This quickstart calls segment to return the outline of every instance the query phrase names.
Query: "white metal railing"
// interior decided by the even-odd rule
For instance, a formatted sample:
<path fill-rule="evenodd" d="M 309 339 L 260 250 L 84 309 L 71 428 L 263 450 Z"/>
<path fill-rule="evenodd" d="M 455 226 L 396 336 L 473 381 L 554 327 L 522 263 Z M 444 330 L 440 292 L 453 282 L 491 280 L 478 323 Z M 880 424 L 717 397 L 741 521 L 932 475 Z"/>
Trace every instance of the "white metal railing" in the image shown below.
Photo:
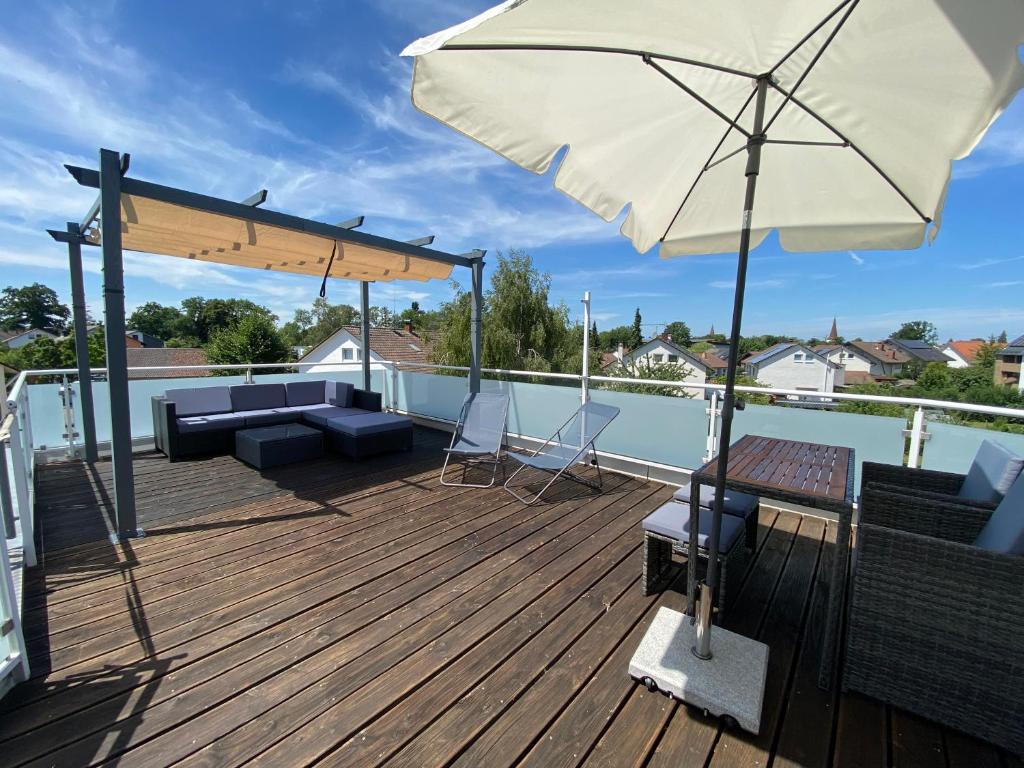
<path fill-rule="evenodd" d="M 24 492 L 25 478 L 15 469 L 13 476 L 9 468 L 9 458 L 25 455 L 15 439 L 21 427 L 16 412 L 12 411 L 0 420 L 0 515 L 3 519 L 0 535 L 0 651 L 0 695 L 16 681 L 27 679 L 29 670 L 22 626 L 21 608 L 22 604 L 20 589 L 23 582 L 20 572 L 15 579 L 15 570 L 20 567 L 13 556 L 21 540 L 21 563 L 26 565 L 35 563 L 34 546 L 24 547 L 26 531 L 32 532 L 32 509 L 19 494 Z M 4 396 L 4 404 L 6 410 L 7 400 Z"/>

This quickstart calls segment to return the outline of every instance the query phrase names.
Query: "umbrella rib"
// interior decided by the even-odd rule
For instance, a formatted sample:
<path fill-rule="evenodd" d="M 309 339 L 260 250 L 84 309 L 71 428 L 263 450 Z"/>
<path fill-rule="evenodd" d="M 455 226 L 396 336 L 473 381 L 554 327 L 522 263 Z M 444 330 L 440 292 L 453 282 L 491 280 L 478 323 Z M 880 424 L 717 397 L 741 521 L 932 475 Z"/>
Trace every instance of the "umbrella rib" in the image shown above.
<path fill-rule="evenodd" d="M 774 75 L 777 70 L 798 50 L 847 5 L 855 0 L 844 0 L 824 18 L 796 44 L 769 70 L 769 75 Z"/>
<path fill-rule="evenodd" d="M 926 224 L 932 222 L 931 217 L 927 216 L 886 172 L 865 152 L 838 129 L 795 96 L 785 90 L 769 79 L 769 85 L 787 97 L 793 103 L 829 130 L 861 157 L 914 211 Z"/>
<path fill-rule="evenodd" d="M 635 49 L 601 46 L 577 46 L 550 44 L 528 44 L 494 43 L 492 44 L 445 44 L 438 50 L 453 51 L 543 51 L 584 52 L 616 54 L 668 61 L 709 69 L 754 80 L 758 78 L 759 74 L 697 60 Z"/>
<path fill-rule="evenodd" d="M 731 130 L 733 127 L 749 139 L 750 133 L 738 124 L 738 117 L 732 120 L 723 112 L 716 107 L 710 102 L 658 64 L 652 60 L 650 56 L 644 56 L 643 60 L 646 64 L 654 69 L 675 85 L 681 89 L 703 106 L 728 124 Z"/>
<path fill-rule="evenodd" d="M 805 80 L 847 21 L 858 4 L 860 0 L 852 0 L 844 15 L 836 25 L 818 50 L 779 106 L 764 126 L 764 134 L 768 131 L 801 85 Z"/>
<path fill-rule="evenodd" d="M 659 241 L 664 242 L 669 232 L 685 206 L 697 185 L 705 173 L 710 167 L 711 162 L 730 134 L 734 125 L 738 121 L 757 93 L 757 89 L 753 89 L 737 113 L 735 118 L 726 129 L 721 138 L 712 151 L 707 161 L 693 182 L 669 223 Z M 736 155 L 735 151 L 728 156 Z M 723 160 L 728 158 L 720 158 Z"/>

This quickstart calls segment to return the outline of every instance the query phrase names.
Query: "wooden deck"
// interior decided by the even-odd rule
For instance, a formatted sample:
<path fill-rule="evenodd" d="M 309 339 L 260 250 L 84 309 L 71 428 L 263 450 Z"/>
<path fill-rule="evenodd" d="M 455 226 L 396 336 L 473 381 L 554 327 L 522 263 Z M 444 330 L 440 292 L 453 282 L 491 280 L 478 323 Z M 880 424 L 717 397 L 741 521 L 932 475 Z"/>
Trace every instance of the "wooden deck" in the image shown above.
<path fill-rule="evenodd" d="M 149 536 L 115 548 L 106 540 L 109 465 L 60 464 L 38 472 L 42 563 L 27 576 L 26 619 L 34 676 L 0 703 L 0 761 L 6 766 L 322 765 L 359 766 L 726 766 L 1020 766 L 982 743 L 863 699 L 826 693 L 816 688 L 817 637 L 824 609 L 835 526 L 787 513 L 763 513 L 761 543 L 729 616 L 732 628 L 770 644 L 771 654 L 761 736 L 725 731 L 699 713 L 630 682 L 627 662 L 658 605 L 682 606 L 678 593 L 641 596 L 639 521 L 670 495 L 671 488 L 607 473 L 604 493 L 559 484 L 551 503 L 526 508 L 500 491 L 445 488 L 437 482 L 442 434 L 418 430 L 416 451 L 355 465 L 336 458 L 259 473 L 226 456 L 171 464 L 154 454 L 136 458 L 140 519 Z"/>

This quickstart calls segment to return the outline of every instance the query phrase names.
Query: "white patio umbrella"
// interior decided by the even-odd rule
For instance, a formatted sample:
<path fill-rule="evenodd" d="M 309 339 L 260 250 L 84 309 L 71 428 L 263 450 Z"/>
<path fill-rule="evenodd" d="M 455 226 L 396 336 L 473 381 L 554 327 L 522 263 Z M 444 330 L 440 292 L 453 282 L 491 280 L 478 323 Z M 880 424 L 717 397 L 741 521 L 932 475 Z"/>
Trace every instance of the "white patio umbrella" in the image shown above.
<path fill-rule="evenodd" d="M 799 0 L 509 0 L 468 21 L 412 43 L 403 53 L 416 57 L 411 97 L 417 108 L 529 170 L 543 174 L 565 147 L 554 185 L 608 221 L 630 208 L 621 230 L 641 253 L 658 244 L 661 257 L 739 251 L 707 582 L 714 590 L 748 251 L 776 229 L 784 250 L 813 251 L 914 248 L 936 234 L 953 160 L 966 156 L 1024 83 L 1018 47 L 1024 40 L 1024 2 L 1017 0 L 843 0 L 829 3 Z"/>

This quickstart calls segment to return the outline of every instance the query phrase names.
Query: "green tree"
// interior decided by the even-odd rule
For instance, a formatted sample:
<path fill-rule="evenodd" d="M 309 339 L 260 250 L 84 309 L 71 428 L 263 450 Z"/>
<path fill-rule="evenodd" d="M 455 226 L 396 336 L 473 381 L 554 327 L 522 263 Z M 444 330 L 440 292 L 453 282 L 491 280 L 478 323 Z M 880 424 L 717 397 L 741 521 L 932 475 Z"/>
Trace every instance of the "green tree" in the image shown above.
<path fill-rule="evenodd" d="M 687 324 L 681 321 L 675 321 L 668 324 L 665 328 L 664 333 L 669 336 L 675 344 L 683 346 L 689 346 L 692 342 L 691 332 Z"/>
<path fill-rule="evenodd" d="M 739 343 L 739 351 L 741 355 L 751 352 L 761 351 L 783 342 L 793 342 L 798 340 L 792 337 L 767 334 L 758 336 L 742 337 Z"/>
<path fill-rule="evenodd" d="M 639 307 L 637 307 L 635 313 L 630 335 L 629 342 L 630 349 L 636 349 L 643 344 L 642 323 L 642 319 Z"/>
<path fill-rule="evenodd" d="M 177 337 L 182 329 L 183 321 L 183 313 L 176 307 L 163 305 L 157 302 L 147 302 L 136 309 L 128 318 L 126 323 L 129 330 L 138 330 L 156 337 L 165 341 Z"/>
<path fill-rule="evenodd" d="M 590 333 L 590 340 L 592 348 L 596 350 L 601 350 L 601 340 L 596 321 L 593 321 Z"/>
<path fill-rule="evenodd" d="M 287 350 L 276 327 L 270 318 L 260 313 L 254 313 L 246 315 L 229 327 L 215 331 L 206 349 L 210 363 L 217 364 L 272 363 L 287 361 Z"/>
<path fill-rule="evenodd" d="M 1007 331 L 1003 330 L 999 335 L 996 341 L 1001 344 L 1006 344 L 1008 341 Z"/>
<path fill-rule="evenodd" d="M 617 349 L 619 344 L 629 348 L 632 335 L 632 326 L 624 325 L 600 332 L 600 349 L 610 352 Z"/>
<path fill-rule="evenodd" d="M 626 361 L 611 368 L 609 375 L 617 378 L 640 379 L 652 379 L 666 381 L 685 381 L 693 372 L 692 368 L 680 363 L 651 363 L 645 356 L 636 361 Z M 694 392 L 674 387 L 622 382 L 623 384 L 602 382 L 601 388 L 617 391 L 691 398 L 695 396 Z"/>
<path fill-rule="evenodd" d="M 373 327 L 384 328 L 390 328 L 394 326 L 395 318 L 394 313 L 388 308 L 384 306 L 371 306 L 369 309 L 370 323 Z"/>
<path fill-rule="evenodd" d="M 68 307 L 60 302 L 54 290 L 38 282 L 31 285 L 18 288 L 9 285 L 0 294 L 0 329 L 9 330 L 26 330 L 32 328 L 44 329 L 59 333 L 66 331 L 71 312 Z"/>
<path fill-rule="evenodd" d="M 236 326 L 244 317 L 257 316 L 267 320 L 273 325 L 277 318 L 266 308 L 246 299 L 206 299 L 197 296 L 188 298 L 182 301 L 182 324 L 178 335 L 198 339 L 200 346 L 209 343 L 216 332 Z"/>
<path fill-rule="evenodd" d="M 898 330 L 891 334 L 891 338 L 910 340 L 919 340 L 931 345 L 937 344 L 938 338 L 938 333 L 936 327 L 931 322 L 923 320 L 916 320 L 903 323 Z"/>
<path fill-rule="evenodd" d="M 774 396 L 766 394 L 762 394 L 741 392 L 736 395 L 747 403 L 753 404 L 766 405 L 773 403 Z M 752 377 L 744 375 L 737 375 L 736 380 L 736 386 L 751 387 L 757 387 L 761 388 L 767 386 Z M 726 384 L 726 377 L 722 376 L 709 379 L 710 383 Z"/>

